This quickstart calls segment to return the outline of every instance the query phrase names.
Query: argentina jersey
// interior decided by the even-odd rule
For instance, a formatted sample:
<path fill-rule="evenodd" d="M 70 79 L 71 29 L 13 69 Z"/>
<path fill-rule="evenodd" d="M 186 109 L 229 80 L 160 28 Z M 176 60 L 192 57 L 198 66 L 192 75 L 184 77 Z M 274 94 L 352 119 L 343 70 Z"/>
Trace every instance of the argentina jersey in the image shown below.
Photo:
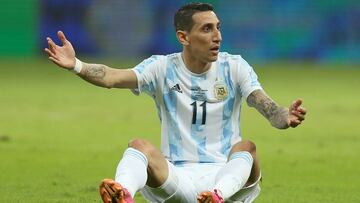
<path fill-rule="evenodd" d="M 232 145 L 241 140 L 240 125 L 241 98 L 246 98 L 253 91 L 261 88 L 256 74 L 248 63 L 238 55 L 231 55 L 225 52 L 220 52 L 217 61 L 212 63 L 211 67 L 207 72 L 200 74 L 193 73 L 187 69 L 182 59 L 181 53 L 177 53 L 164 56 L 153 56 L 145 60 L 133 69 L 138 79 L 138 87 L 134 92 L 139 93 L 144 92 L 151 96 L 155 102 L 161 122 L 161 150 L 163 154 L 168 160 L 176 165 L 186 163 L 203 163 L 226 162 L 230 150 Z"/>

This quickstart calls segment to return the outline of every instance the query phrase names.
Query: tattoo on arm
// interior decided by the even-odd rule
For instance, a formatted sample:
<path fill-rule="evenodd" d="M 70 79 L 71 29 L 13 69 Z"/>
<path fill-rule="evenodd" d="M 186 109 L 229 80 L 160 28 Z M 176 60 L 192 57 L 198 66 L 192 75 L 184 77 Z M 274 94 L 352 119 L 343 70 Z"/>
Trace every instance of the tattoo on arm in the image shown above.
<path fill-rule="evenodd" d="M 249 106 L 254 107 L 265 117 L 270 121 L 271 125 L 279 129 L 285 129 L 289 127 L 287 123 L 288 114 L 288 110 L 286 108 L 278 106 L 263 90 L 256 90 L 250 94 L 247 99 L 247 102 Z"/>
<path fill-rule="evenodd" d="M 105 70 L 105 66 L 104 65 L 96 64 L 84 64 L 84 69 L 85 67 L 84 74 L 85 76 L 96 79 L 102 79 L 104 78 L 106 74 Z"/>
<path fill-rule="evenodd" d="M 79 75 L 80 77 L 89 82 L 95 85 L 102 87 L 111 88 L 111 83 L 109 78 L 107 77 L 106 77 L 108 72 L 107 67 L 107 66 L 100 64 L 92 64 L 84 63 L 83 61 L 83 69 Z"/>

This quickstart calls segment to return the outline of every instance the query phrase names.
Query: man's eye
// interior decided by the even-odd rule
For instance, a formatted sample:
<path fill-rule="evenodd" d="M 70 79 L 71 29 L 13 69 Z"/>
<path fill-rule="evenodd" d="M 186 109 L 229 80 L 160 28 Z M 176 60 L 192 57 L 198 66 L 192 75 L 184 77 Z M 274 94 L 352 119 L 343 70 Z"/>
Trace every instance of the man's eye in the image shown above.
<path fill-rule="evenodd" d="M 204 26 L 204 31 L 207 32 L 211 31 L 210 30 L 210 27 L 206 26 L 205 28 Z"/>

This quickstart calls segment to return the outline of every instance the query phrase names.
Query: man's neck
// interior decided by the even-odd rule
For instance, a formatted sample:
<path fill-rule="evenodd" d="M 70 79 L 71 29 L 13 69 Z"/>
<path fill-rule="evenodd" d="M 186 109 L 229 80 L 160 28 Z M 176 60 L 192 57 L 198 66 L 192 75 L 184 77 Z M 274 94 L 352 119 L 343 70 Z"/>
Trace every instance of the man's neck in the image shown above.
<path fill-rule="evenodd" d="M 185 51 L 183 51 L 181 55 L 184 63 L 187 69 L 191 72 L 197 74 L 201 74 L 209 70 L 211 66 L 211 62 L 204 62 L 192 56 L 189 52 Z"/>

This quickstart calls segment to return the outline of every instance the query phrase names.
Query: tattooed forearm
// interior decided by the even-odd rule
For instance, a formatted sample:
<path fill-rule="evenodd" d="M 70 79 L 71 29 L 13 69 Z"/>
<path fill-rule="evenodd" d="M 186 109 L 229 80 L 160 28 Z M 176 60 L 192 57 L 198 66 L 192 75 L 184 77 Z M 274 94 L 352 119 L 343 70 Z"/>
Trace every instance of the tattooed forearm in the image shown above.
<path fill-rule="evenodd" d="M 105 71 L 105 67 L 104 65 L 96 64 L 84 64 L 84 75 L 89 77 L 91 78 L 102 79 L 104 78 L 106 73 Z"/>
<path fill-rule="evenodd" d="M 94 64 L 86 63 L 82 62 L 82 67 L 81 72 L 77 75 L 88 82 L 101 87 L 110 88 L 126 88 L 133 89 L 137 88 L 138 83 L 137 82 L 137 78 L 135 72 L 131 69 L 112 68 L 108 66 L 100 64 Z"/>
<path fill-rule="evenodd" d="M 288 114 L 288 110 L 286 108 L 278 106 L 263 90 L 256 90 L 250 94 L 247 99 L 247 102 L 249 106 L 254 107 L 265 117 L 270 121 L 271 125 L 277 128 L 281 129 L 285 129 L 289 127 L 287 123 Z"/>
<path fill-rule="evenodd" d="M 107 66 L 99 64 L 93 64 L 83 63 L 83 69 L 79 75 L 80 77 L 89 82 L 98 86 L 109 88 L 111 88 L 111 82 L 107 76 L 107 71 L 108 73 Z"/>

